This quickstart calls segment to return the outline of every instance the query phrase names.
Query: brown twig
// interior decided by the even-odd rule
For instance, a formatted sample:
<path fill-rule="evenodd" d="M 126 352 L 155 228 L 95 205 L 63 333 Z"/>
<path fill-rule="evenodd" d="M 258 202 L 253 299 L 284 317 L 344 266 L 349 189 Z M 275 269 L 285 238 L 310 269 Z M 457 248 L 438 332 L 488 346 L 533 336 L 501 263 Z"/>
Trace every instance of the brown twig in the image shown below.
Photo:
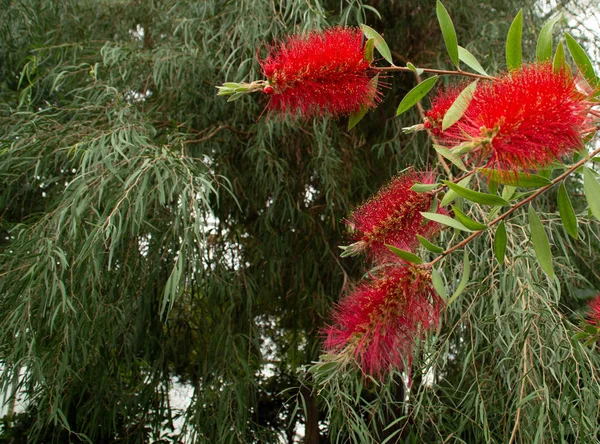
<path fill-rule="evenodd" d="M 584 164 L 591 158 L 600 153 L 600 148 L 599 148 L 590 153 L 589 158 L 581 159 L 562 174 L 556 178 L 549 184 L 539 189 L 534 193 L 525 199 L 515 205 L 489 223 L 488 228 L 503 220 L 518 209 L 530 202 L 556 184 L 563 180 Z M 441 253 L 438 257 L 423 266 L 429 268 L 454 251 L 466 245 L 485 231 L 485 230 L 476 231 L 466 238 L 457 244 Z"/>
<path fill-rule="evenodd" d="M 479 79 L 490 80 L 494 79 L 494 77 L 473 73 L 467 72 L 460 70 L 446 70 L 426 68 L 419 68 L 424 72 L 433 74 L 448 75 L 454 75 L 470 77 Z M 380 72 L 414 72 L 413 70 L 407 67 L 395 66 L 391 66 L 387 67 L 372 67 L 373 70 Z"/>

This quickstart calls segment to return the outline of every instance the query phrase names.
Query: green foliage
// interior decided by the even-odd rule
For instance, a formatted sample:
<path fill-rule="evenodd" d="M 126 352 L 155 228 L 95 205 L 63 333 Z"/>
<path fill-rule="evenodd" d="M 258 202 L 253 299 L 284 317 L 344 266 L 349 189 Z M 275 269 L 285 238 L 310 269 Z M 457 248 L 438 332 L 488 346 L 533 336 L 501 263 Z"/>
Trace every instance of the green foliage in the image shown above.
<path fill-rule="evenodd" d="M 259 94 L 244 94 L 230 104 L 216 97 L 215 84 L 260 80 L 256 52 L 263 56 L 268 43 L 289 33 L 340 24 L 369 23 L 395 52 L 422 67 L 439 67 L 435 59 L 446 61 L 431 1 L 380 2 L 378 11 L 358 0 L 224 2 L 180 0 L 137 2 L 77 0 L 5 2 L 0 12 L 0 314 L 0 387 L 7 392 L 20 371 L 19 390 L 29 398 L 29 410 L 4 425 L 0 441 L 27 437 L 32 442 L 264 442 L 291 441 L 298 426 L 304 424 L 308 443 L 320 437 L 340 442 L 433 442 L 456 438 L 465 442 L 549 440 L 584 441 L 597 434 L 598 354 L 571 339 L 585 295 L 600 285 L 598 225 L 585 218 L 586 199 L 572 198 L 581 241 L 566 237 L 557 213 L 545 214 L 558 281 L 547 282 L 533 255 L 521 214 L 508 221 L 505 265 L 499 267 L 490 250 L 492 229 L 461 254 L 444 258 L 437 288 L 456 289 L 457 298 L 445 311 L 441 330 L 423 340 L 412 368 L 410 390 L 406 372 L 380 384 L 352 371 L 348 363 L 332 363 L 311 376 L 307 368 L 319 358 L 323 328 L 332 305 L 369 265 L 356 258 L 339 259 L 338 245 L 347 243 L 347 215 L 395 173 L 409 165 L 431 165 L 436 155 L 422 134 L 403 135 L 400 119 L 391 119 L 398 103 L 415 84 L 412 72 L 395 78 L 386 92 L 386 100 L 349 133 L 344 122 L 260 117 L 267 100 Z M 458 57 L 476 70 L 475 56 L 490 74 L 497 68 L 491 52 L 502 47 L 509 25 L 505 20 L 519 8 L 510 2 L 447 4 L 458 38 L 473 57 L 458 48 Z M 193 394 L 181 437 L 170 428 L 177 415 L 167 395 L 174 377 L 192 386 Z M 490 221 L 476 204 L 465 208 L 456 206 L 475 221 Z M 583 180 L 568 182 L 568 193 L 583 194 Z M 523 45 L 525 54 L 536 42 L 525 27 Z M 446 245 L 453 234 L 449 229 L 435 245 Z M 445 202 L 463 199 L 450 189 Z M 418 121 L 414 108 L 401 118 Z"/>

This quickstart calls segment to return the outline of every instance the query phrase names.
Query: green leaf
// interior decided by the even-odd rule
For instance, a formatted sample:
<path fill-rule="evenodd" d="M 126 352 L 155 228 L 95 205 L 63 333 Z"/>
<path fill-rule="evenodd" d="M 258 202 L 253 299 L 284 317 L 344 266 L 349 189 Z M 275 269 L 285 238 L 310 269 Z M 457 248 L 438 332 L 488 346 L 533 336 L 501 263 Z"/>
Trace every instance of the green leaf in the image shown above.
<path fill-rule="evenodd" d="M 530 203 L 528 213 L 531 236 L 534 249 L 537 259 L 545 273 L 552 279 L 554 277 L 554 273 L 552 263 L 552 258 L 550 246 L 547 235 L 538 215 Z"/>
<path fill-rule="evenodd" d="M 561 19 L 561 14 L 558 14 L 557 16 L 551 19 L 545 24 L 540 32 L 537 43 L 536 48 L 536 56 L 538 61 L 544 61 L 552 59 L 552 36 L 554 25 Z"/>
<path fill-rule="evenodd" d="M 506 201 L 507 199 L 509 202 L 514 195 L 516 190 L 516 187 L 508 185 L 505 185 L 502 191 L 502 199 L 503 197 Z"/>
<path fill-rule="evenodd" d="M 444 184 L 454 191 L 459 195 L 473 202 L 482 204 L 486 205 L 499 206 L 510 206 L 509 202 L 499 196 L 483 193 L 466 188 L 448 181 L 443 181 Z"/>
<path fill-rule="evenodd" d="M 502 266 L 504 261 L 507 243 L 507 234 L 504 219 L 499 224 L 496 230 L 494 238 L 494 245 L 493 245 L 495 257 Z"/>
<path fill-rule="evenodd" d="M 594 71 L 593 66 L 589 57 L 584 50 L 569 33 L 565 33 L 566 42 L 570 53 L 577 66 L 590 85 L 594 88 L 598 83 L 598 79 Z"/>
<path fill-rule="evenodd" d="M 237 100 L 243 96 L 245 94 L 241 93 L 235 93 L 228 98 L 227 102 L 231 102 Z"/>
<path fill-rule="evenodd" d="M 408 262 L 419 264 L 423 263 L 422 259 L 414 254 L 404 250 L 398 248 L 391 245 L 385 244 L 386 247 L 393 253 L 400 258 Z"/>
<path fill-rule="evenodd" d="M 580 340 L 587 339 L 589 336 L 589 334 L 585 332 L 579 332 L 574 335 L 573 334 L 573 339 L 576 340 Z"/>
<path fill-rule="evenodd" d="M 441 253 L 445 250 L 444 249 L 432 243 L 421 235 L 417 235 L 417 237 L 420 243 L 429 251 L 435 253 Z"/>
<path fill-rule="evenodd" d="M 564 182 L 561 182 L 558 193 L 558 207 L 562 222 L 565 229 L 569 235 L 575 239 L 578 239 L 578 222 L 576 217 L 569 197 L 565 187 Z"/>
<path fill-rule="evenodd" d="M 439 145 L 434 144 L 433 147 L 440 155 L 448 160 L 453 164 L 463 171 L 467 171 L 467 169 L 460 157 L 455 154 L 451 150 L 446 147 Z"/>
<path fill-rule="evenodd" d="M 464 88 L 450 107 L 444 116 L 442 123 L 442 130 L 444 131 L 450 127 L 460 119 L 466 111 L 474 95 L 477 85 L 477 79 Z"/>
<path fill-rule="evenodd" d="M 369 39 L 374 39 L 374 46 L 386 61 L 393 65 L 393 61 L 390 50 L 387 44 L 381 35 L 373 29 L 367 25 L 361 24 L 361 28 L 365 36 Z"/>
<path fill-rule="evenodd" d="M 458 221 L 448 216 L 436 213 L 426 212 L 421 212 L 420 214 L 427 219 L 437 222 L 441 224 L 455 228 L 464 231 L 468 232 L 472 232 L 472 230 L 466 227 Z"/>
<path fill-rule="evenodd" d="M 522 62 L 522 25 L 523 21 L 522 16 L 522 9 L 521 9 L 511 24 L 508 34 L 506 44 L 506 62 L 509 70 L 520 69 Z"/>
<path fill-rule="evenodd" d="M 584 179 L 584 191 L 589 208 L 593 216 L 598 220 L 600 220 L 600 185 L 597 180 L 592 171 L 588 168 L 584 167 L 583 171 Z"/>
<path fill-rule="evenodd" d="M 374 49 L 375 39 L 373 38 L 369 38 L 366 42 L 364 48 L 364 56 L 367 61 L 372 62 L 373 62 L 374 58 Z"/>
<path fill-rule="evenodd" d="M 431 184 L 416 183 L 410 188 L 412 191 L 419 192 L 428 192 L 440 187 L 441 185 L 437 183 Z"/>
<path fill-rule="evenodd" d="M 361 8 L 370 10 L 372 12 L 380 19 L 378 20 L 382 20 L 382 17 L 379 11 L 373 7 L 368 5 L 363 5 L 365 4 L 361 5 Z"/>
<path fill-rule="evenodd" d="M 563 42 L 559 42 L 553 59 L 553 69 L 556 73 L 557 72 L 565 68 L 565 54 L 564 47 L 562 43 Z"/>
<path fill-rule="evenodd" d="M 522 172 L 501 173 L 496 170 L 485 168 L 480 168 L 479 171 L 486 175 L 491 180 L 499 183 L 500 184 L 528 188 L 539 188 L 551 184 L 551 182 L 548 178 L 533 174 L 522 173 Z"/>
<path fill-rule="evenodd" d="M 409 91 L 405 97 L 402 100 L 397 110 L 396 116 L 400 115 L 409 109 L 413 106 L 420 100 L 432 89 L 436 82 L 439 76 L 434 76 L 425 80 Z"/>
<path fill-rule="evenodd" d="M 454 212 L 456 219 L 460 222 L 466 227 L 474 231 L 479 231 L 487 229 L 487 225 L 478 222 L 472 219 L 464 213 L 457 207 L 453 205 L 452 208 Z"/>
<path fill-rule="evenodd" d="M 443 208 L 444 207 L 448 205 L 458 197 L 457 193 L 449 189 L 444 196 L 440 204 Z M 458 182 L 458 185 L 462 187 L 466 187 L 469 183 L 471 179 L 474 176 L 470 175 Z"/>
<path fill-rule="evenodd" d="M 458 47 L 459 59 L 461 60 L 468 66 L 478 73 L 487 76 L 487 72 L 483 68 L 475 57 L 468 50 L 464 48 L 459 45 Z"/>
<path fill-rule="evenodd" d="M 438 294 L 443 300 L 447 299 L 447 294 L 445 286 L 442 277 L 440 273 L 437 269 L 433 268 L 431 271 L 432 279 L 432 283 L 434 288 Z"/>
<path fill-rule="evenodd" d="M 406 66 L 412 71 L 419 75 L 423 74 L 424 70 L 420 68 L 416 68 L 411 62 L 408 62 Z"/>
<path fill-rule="evenodd" d="M 364 106 L 358 111 L 350 114 L 349 118 L 348 127 L 348 131 L 349 131 L 358 124 L 370 109 L 368 106 Z M 379 75 L 377 75 L 370 80 L 370 84 L 373 86 L 372 90 L 374 95 L 377 88 Z"/>
<path fill-rule="evenodd" d="M 450 17 L 446 9 L 440 1 L 438 0 L 436 7 L 436 13 L 440 26 L 448 54 L 453 62 L 458 68 L 459 65 L 459 55 L 457 38 L 454 26 Z"/>
<path fill-rule="evenodd" d="M 349 117 L 348 125 L 347 129 L 349 131 L 357 125 L 362 119 L 365 116 L 369 109 L 368 107 L 362 107 L 359 111 L 351 113 Z"/>
<path fill-rule="evenodd" d="M 439 199 L 438 201 L 437 197 L 434 197 L 431 202 L 428 212 L 437 213 L 439 206 Z"/>
<path fill-rule="evenodd" d="M 450 299 L 447 304 L 449 305 L 459 297 L 463 292 L 467 285 L 469 281 L 470 275 L 470 265 L 468 252 L 465 248 L 463 260 L 463 274 L 460 281 L 458 286 Z"/>

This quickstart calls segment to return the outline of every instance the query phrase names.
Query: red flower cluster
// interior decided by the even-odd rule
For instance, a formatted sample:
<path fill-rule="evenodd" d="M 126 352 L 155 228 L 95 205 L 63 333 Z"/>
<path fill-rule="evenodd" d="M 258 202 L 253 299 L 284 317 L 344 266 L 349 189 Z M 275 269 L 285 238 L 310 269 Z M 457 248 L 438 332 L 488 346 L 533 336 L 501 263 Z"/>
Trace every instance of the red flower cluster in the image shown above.
<path fill-rule="evenodd" d="M 356 240 L 363 249 L 368 249 L 374 257 L 381 259 L 389 257 L 390 253 L 385 244 L 392 245 L 403 250 L 412 251 L 417 247 L 418 243 L 417 235 L 428 237 L 432 236 L 440 230 L 439 224 L 425 220 L 420 212 L 428 212 L 432 203 L 433 196 L 427 193 L 420 193 L 410 190 L 415 183 L 431 184 L 435 183 L 435 174 L 431 172 L 415 172 L 411 170 L 394 178 L 390 183 L 360 207 L 354 211 L 348 223 L 357 231 Z"/>
<path fill-rule="evenodd" d="M 600 295 L 598 295 L 588 303 L 588 309 L 587 318 L 590 323 L 600 327 Z"/>
<path fill-rule="evenodd" d="M 369 72 L 370 62 L 364 58 L 363 35 L 361 29 L 337 27 L 321 32 L 312 32 L 305 36 L 292 36 L 280 44 L 275 46 L 268 57 L 260 62 L 269 84 L 263 91 L 270 95 L 269 110 L 292 114 L 299 114 L 305 117 L 316 115 L 343 115 L 358 111 L 364 107 L 374 107 L 379 99 L 379 94 L 371 79 Z"/>
<path fill-rule="evenodd" d="M 402 369 L 405 362 L 411 362 L 415 339 L 422 336 L 425 330 L 438 322 L 441 302 L 432 287 L 431 276 L 427 270 L 404 262 L 387 249 L 386 244 L 405 250 L 413 251 L 418 243 L 417 235 L 429 237 L 441 230 L 439 224 L 425 220 L 420 212 L 430 211 L 433 198 L 432 194 L 416 192 L 410 189 L 415 183 L 434 184 L 436 178 L 434 172 L 417 172 L 410 170 L 392 179 L 390 183 L 354 212 L 349 223 L 356 231 L 356 242 L 352 248 L 359 250 L 368 250 L 372 257 L 386 265 L 380 274 L 369 282 L 358 286 L 340 302 L 333 314 L 333 325 L 325 330 L 326 337 L 325 348 L 339 355 L 350 355 L 358 362 L 365 374 L 380 375 L 393 368 Z"/>
<path fill-rule="evenodd" d="M 450 88 L 442 91 L 432 102 L 433 106 L 427 114 L 426 126 L 432 128 L 446 143 L 454 146 L 465 141 L 479 144 L 480 161 L 493 169 L 512 171 L 534 169 L 541 167 L 572 153 L 583 146 L 582 139 L 586 127 L 585 120 L 590 107 L 583 94 L 578 92 L 573 78 L 567 70 L 554 71 L 550 63 L 529 65 L 486 83 L 479 84 L 474 96 L 462 118 L 454 125 L 445 131 L 441 131 L 441 119 L 459 93 L 460 88 Z"/>
<path fill-rule="evenodd" d="M 391 369 L 403 369 L 405 360 L 411 360 L 415 337 L 422 337 L 424 330 L 439 322 L 441 300 L 432 287 L 430 275 L 426 270 L 409 265 L 389 267 L 384 275 L 358 287 L 340 302 L 333 315 L 333 324 L 326 329 L 325 348 L 337 353 L 347 353 L 352 355 L 366 374 L 379 375 Z"/>

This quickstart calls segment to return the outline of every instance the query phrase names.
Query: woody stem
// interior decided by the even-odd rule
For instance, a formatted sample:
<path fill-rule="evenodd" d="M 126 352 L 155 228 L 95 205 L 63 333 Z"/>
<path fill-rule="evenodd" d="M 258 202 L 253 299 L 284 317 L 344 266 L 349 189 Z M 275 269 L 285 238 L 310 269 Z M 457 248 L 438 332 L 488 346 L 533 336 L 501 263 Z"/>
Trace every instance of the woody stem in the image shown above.
<path fill-rule="evenodd" d="M 424 72 L 433 74 L 448 75 L 454 75 L 470 77 L 480 79 L 490 80 L 494 79 L 494 77 L 462 71 L 463 70 L 447 70 L 424 68 L 419 68 Z M 414 72 L 413 70 L 407 67 L 397 66 L 391 66 L 387 67 L 372 67 L 373 70 L 380 72 Z"/>
<path fill-rule="evenodd" d="M 549 184 L 539 189 L 534 193 L 512 207 L 504 213 L 500 215 L 488 224 L 488 228 L 498 223 L 506 218 L 518 209 L 530 202 L 556 184 L 563 180 L 584 164 L 590 159 L 600 153 L 600 148 L 599 148 L 590 153 L 589 157 L 582 159 L 573 165 L 562 174 L 556 178 Z M 466 245 L 485 231 L 486 230 L 474 231 L 470 236 L 469 236 L 457 244 L 441 253 L 437 258 L 426 264 L 422 264 L 425 268 L 430 268 L 446 256 L 458 249 Z"/>

